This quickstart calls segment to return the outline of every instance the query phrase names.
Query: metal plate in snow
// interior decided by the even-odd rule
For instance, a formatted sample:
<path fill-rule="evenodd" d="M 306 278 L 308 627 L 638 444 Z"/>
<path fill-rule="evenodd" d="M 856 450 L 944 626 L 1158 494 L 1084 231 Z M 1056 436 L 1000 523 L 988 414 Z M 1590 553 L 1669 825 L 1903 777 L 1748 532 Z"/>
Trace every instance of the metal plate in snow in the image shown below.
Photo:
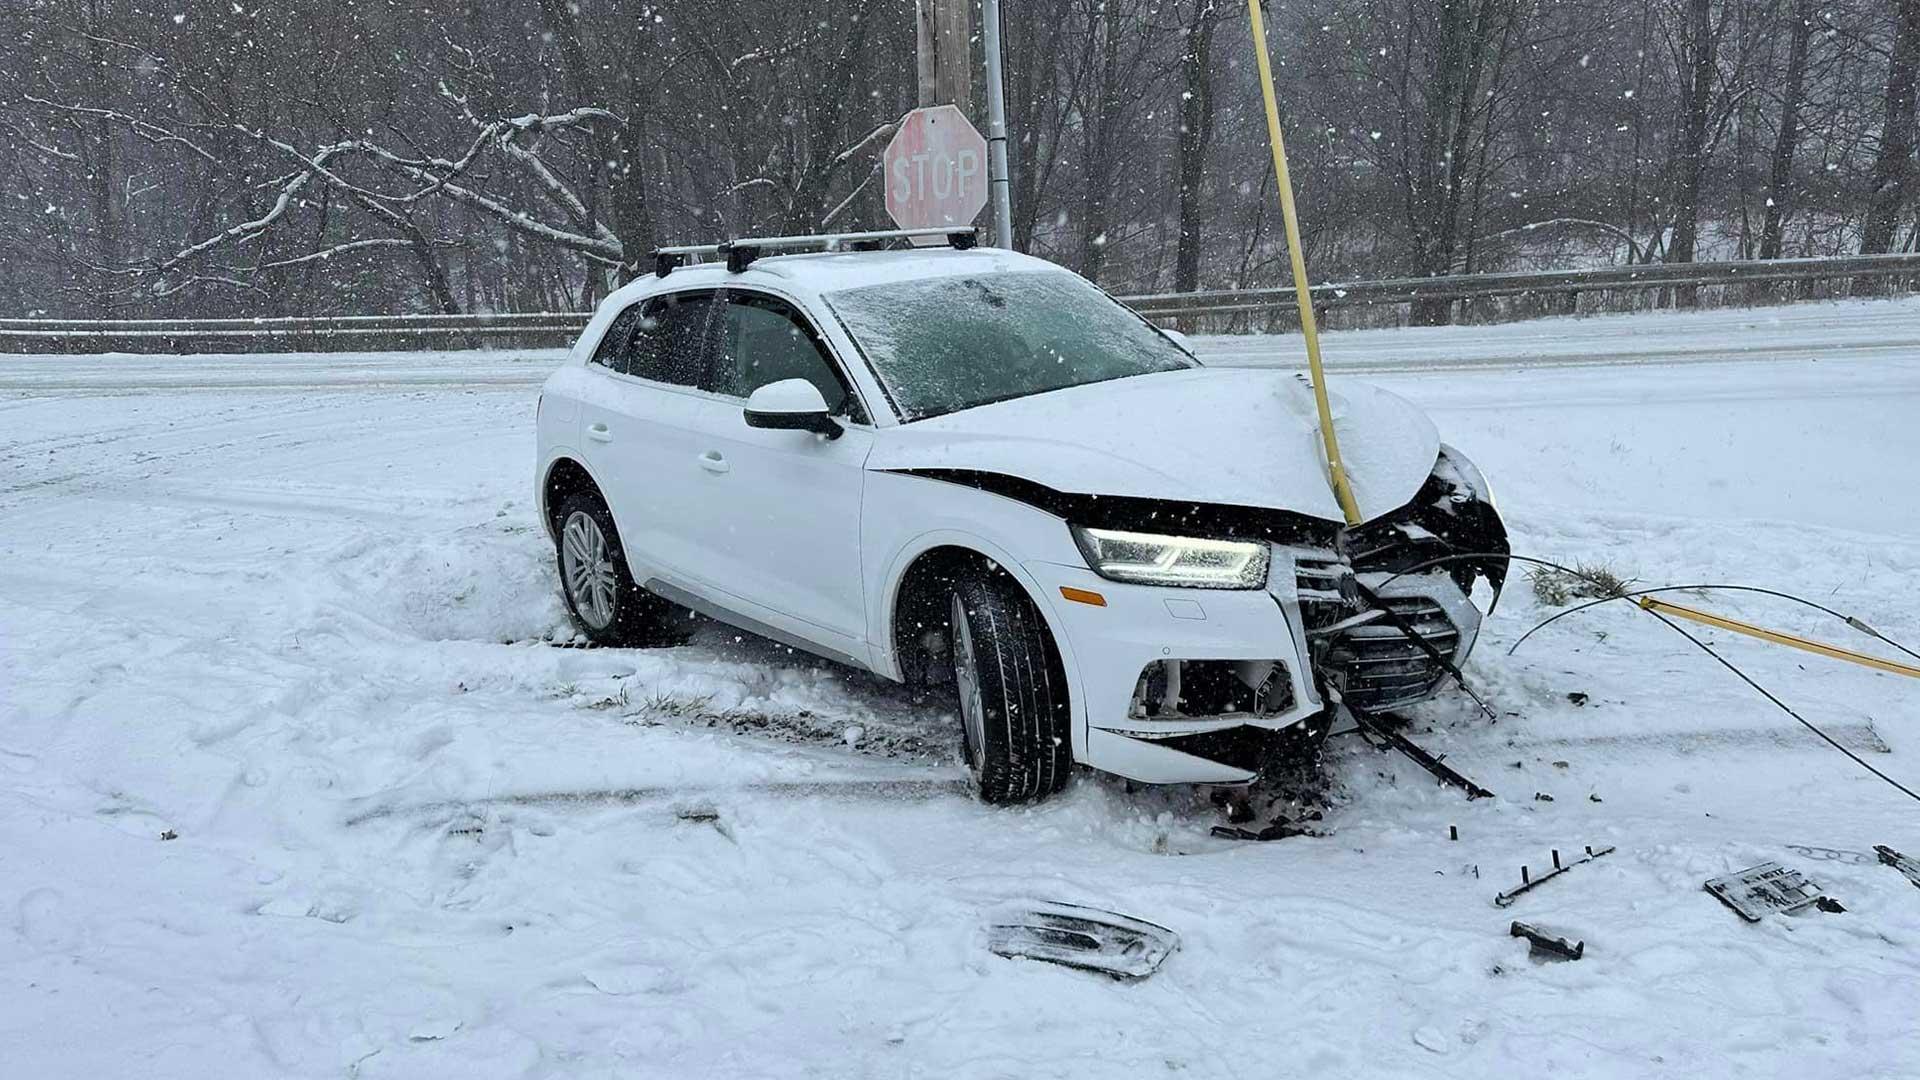
<path fill-rule="evenodd" d="M 1793 913 L 1812 905 L 1822 896 L 1819 886 L 1807 880 L 1799 871 L 1784 867 L 1775 862 L 1765 862 L 1736 873 L 1710 879 L 1703 884 L 1705 888 L 1749 922 L 1759 922 L 1769 912 Z"/>
<path fill-rule="evenodd" d="M 1140 979 L 1152 974 L 1178 946 L 1178 936 L 1167 928 L 1112 912 L 1076 905 L 1041 901 L 1028 904 L 1010 905 L 993 913 L 987 924 L 988 949 L 1003 957 L 1032 959 L 1104 974 L 1119 979 Z"/>

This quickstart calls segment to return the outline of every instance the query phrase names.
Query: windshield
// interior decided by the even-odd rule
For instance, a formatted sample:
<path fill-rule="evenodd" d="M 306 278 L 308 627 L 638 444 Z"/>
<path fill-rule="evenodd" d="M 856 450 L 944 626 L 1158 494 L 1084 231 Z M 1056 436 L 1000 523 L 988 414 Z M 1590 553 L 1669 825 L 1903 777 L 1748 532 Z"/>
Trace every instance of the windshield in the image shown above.
<path fill-rule="evenodd" d="M 919 420 L 994 402 L 1085 384 L 1197 366 L 1185 352 L 1135 314 L 1074 274 L 1041 271 L 927 279 L 870 286 L 831 293 L 825 296 L 882 380 L 905 421 Z"/>

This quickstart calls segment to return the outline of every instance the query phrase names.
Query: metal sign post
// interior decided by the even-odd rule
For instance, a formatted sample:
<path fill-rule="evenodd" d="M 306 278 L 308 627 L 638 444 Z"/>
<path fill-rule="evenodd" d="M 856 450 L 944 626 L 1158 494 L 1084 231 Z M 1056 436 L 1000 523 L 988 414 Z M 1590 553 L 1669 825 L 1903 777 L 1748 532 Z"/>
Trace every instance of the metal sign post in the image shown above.
<path fill-rule="evenodd" d="M 988 135 L 990 180 L 993 200 L 995 246 L 1010 251 L 1013 245 L 1011 220 L 1010 183 L 1006 148 L 1007 134 L 1003 80 L 999 0 L 981 0 L 988 103 Z"/>

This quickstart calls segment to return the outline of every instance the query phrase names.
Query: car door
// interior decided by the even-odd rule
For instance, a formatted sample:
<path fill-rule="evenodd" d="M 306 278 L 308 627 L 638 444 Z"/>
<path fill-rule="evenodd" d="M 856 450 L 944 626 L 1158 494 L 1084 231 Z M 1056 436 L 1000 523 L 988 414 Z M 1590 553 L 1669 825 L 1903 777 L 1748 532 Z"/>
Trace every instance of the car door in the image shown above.
<path fill-rule="evenodd" d="M 867 657 L 864 586 L 860 555 L 860 519 L 865 462 L 874 440 L 869 413 L 814 326 L 795 306 L 782 298 L 745 288 L 723 289 L 716 300 L 709 412 L 701 424 L 705 498 L 689 526 L 722 576 L 720 582 L 753 616 L 852 658 Z M 845 429 L 838 438 L 829 439 L 810 432 L 751 428 L 744 421 L 745 400 L 758 387 L 792 377 L 813 381 Z"/>
<path fill-rule="evenodd" d="M 711 424 L 709 395 L 699 387 L 706 377 L 716 298 L 710 289 L 644 297 L 614 319 L 587 367 L 602 378 L 595 392 L 586 396 L 581 422 L 582 450 L 610 505 L 632 573 L 642 585 L 652 576 L 683 585 L 707 575 L 704 548 L 686 525 L 707 495 L 699 455 L 711 447 L 702 425 Z"/>

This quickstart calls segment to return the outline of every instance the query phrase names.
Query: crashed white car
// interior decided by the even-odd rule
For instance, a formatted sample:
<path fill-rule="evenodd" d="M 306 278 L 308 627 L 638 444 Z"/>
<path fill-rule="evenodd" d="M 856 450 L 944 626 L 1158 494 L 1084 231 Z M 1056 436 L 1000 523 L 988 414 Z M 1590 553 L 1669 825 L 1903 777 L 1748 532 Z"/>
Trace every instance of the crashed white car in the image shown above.
<path fill-rule="evenodd" d="M 589 640 L 614 647 L 672 643 L 685 632 L 687 609 L 850 666 L 952 694 L 965 761 L 984 800 L 1020 803 L 1058 791 L 1077 763 L 1147 783 L 1246 783 L 1277 755 L 1316 747 L 1336 706 L 1383 710 L 1431 696 L 1472 645 L 1481 616 L 1471 600 L 1476 581 L 1504 582 L 1506 538 L 1484 480 L 1407 401 L 1354 382 L 1335 385 L 1334 410 L 1363 524 L 1348 529 L 1326 479 L 1310 385 L 1292 372 L 1204 367 L 1182 344 L 1074 273 L 1032 257 L 976 247 L 958 234 L 950 248 L 782 253 L 744 241 L 714 249 L 727 260 L 692 264 L 665 248 L 657 272 L 607 297 L 564 365 L 544 385 L 538 412 L 538 502 L 555 543 L 565 601 Z"/>

